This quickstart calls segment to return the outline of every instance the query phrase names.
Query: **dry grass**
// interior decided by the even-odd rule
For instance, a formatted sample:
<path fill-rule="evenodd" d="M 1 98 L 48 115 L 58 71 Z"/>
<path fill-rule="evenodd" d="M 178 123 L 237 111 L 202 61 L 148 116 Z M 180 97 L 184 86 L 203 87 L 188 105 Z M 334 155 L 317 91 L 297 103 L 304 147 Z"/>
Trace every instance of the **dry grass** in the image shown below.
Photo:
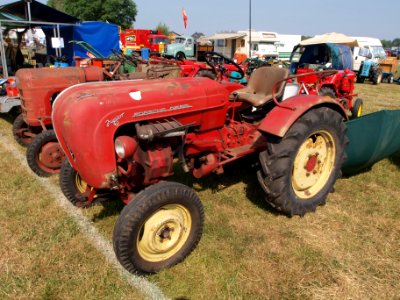
<path fill-rule="evenodd" d="M 26 172 L 10 154 L 0 144 L 0 162 L 1 166 L 0 179 L 0 295 L 0 299 L 141 299 L 141 295 L 125 282 L 111 266 L 107 264 L 101 254 L 97 252 L 84 235 L 78 229 L 75 223 L 58 207 L 53 199 L 38 184 L 35 178 Z"/>
<path fill-rule="evenodd" d="M 172 179 L 192 186 L 198 193 L 205 207 L 206 219 L 203 237 L 197 249 L 182 263 L 148 278 L 173 298 L 212 299 L 400 299 L 400 155 L 378 162 L 369 172 L 338 180 L 335 186 L 336 193 L 330 194 L 327 205 L 304 217 L 288 218 L 277 213 L 265 203 L 255 175 L 255 171 L 248 161 L 242 161 L 228 168 L 224 176 L 213 176 L 200 180 L 195 180 L 182 174 L 177 170 L 177 175 Z M 0 218 L 2 234 L 0 242 L 8 249 L 18 249 L 14 252 L 1 250 L 0 267 L 9 266 L 16 275 L 0 275 L 0 290 L 6 289 L 11 297 L 24 298 L 30 285 L 36 292 L 33 298 L 42 297 L 48 285 L 63 295 L 59 298 L 78 298 L 89 295 L 90 289 L 101 298 L 119 298 L 126 297 L 131 290 L 103 265 L 103 258 L 91 250 L 84 237 L 68 219 L 59 212 L 50 199 L 35 187 L 35 182 L 15 166 L 18 175 L 12 179 L 2 173 L 0 179 L 0 192 L 6 196 Z M 400 85 L 383 84 L 376 86 L 366 83 L 355 87 L 364 101 L 365 111 L 370 112 L 382 109 L 400 109 Z M 85 210 L 85 214 L 106 237 L 110 239 L 114 223 L 122 206 L 118 202 L 102 206 L 98 206 Z M 11 127 L 2 120 L 0 131 L 8 135 Z M 12 159 L 3 157 L 4 152 L 0 151 L 3 165 L 13 166 Z M 105 294 L 110 285 L 114 286 L 109 294 Z M 86 282 L 87 287 L 81 286 L 80 281 Z"/>

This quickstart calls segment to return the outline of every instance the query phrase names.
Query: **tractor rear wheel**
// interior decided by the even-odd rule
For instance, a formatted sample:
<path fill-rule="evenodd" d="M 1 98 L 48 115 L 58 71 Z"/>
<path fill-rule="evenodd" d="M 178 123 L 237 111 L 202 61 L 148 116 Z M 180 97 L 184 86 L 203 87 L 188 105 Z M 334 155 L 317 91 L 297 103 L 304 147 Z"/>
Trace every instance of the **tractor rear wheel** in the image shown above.
<path fill-rule="evenodd" d="M 374 69 L 376 70 L 373 70 L 372 79 L 373 84 L 376 85 L 380 84 L 382 81 L 383 75 L 382 70 L 378 69 Z"/>
<path fill-rule="evenodd" d="M 319 94 L 322 96 L 326 96 L 331 98 L 333 99 L 337 98 L 336 97 L 335 93 L 333 89 L 329 87 L 322 87 L 320 90 Z"/>
<path fill-rule="evenodd" d="M 262 169 L 258 172 L 258 178 L 262 188 L 266 193 L 266 199 L 271 205 L 289 216 L 298 215 L 302 216 L 308 212 L 315 211 L 316 207 L 325 203 L 327 195 L 332 189 L 337 178 L 341 176 L 341 167 L 345 159 L 345 148 L 347 144 L 346 127 L 340 114 L 326 107 L 311 110 L 298 119 L 291 127 L 283 138 L 276 142 L 271 142 L 266 150 L 260 153 L 260 160 Z"/>
<path fill-rule="evenodd" d="M 204 212 L 203 207 L 198 197 L 192 189 L 182 184 L 173 182 L 161 182 L 147 188 L 138 194 L 122 211 L 114 227 L 113 240 L 114 250 L 119 261 L 123 267 L 132 273 L 145 274 L 158 272 L 159 270 L 173 266 L 181 261 L 195 249 L 201 237 L 204 220 Z"/>
<path fill-rule="evenodd" d="M 25 146 L 26 146 L 32 142 L 34 136 L 32 131 L 29 127 L 27 123 L 26 124 L 24 120 L 22 114 L 19 114 L 14 121 L 12 129 L 14 138 L 20 145 Z"/>
<path fill-rule="evenodd" d="M 65 155 L 62 149 L 59 144 L 54 130 L 46 130 L 39 134 L 34 138 L 33 142 L 28 145 L 27 152 L 27 161 L 29 166 L 32 170 L 36 174 L 41 177 L 48 177 L 60 171 L 61 165 L 65 157 Z"/>

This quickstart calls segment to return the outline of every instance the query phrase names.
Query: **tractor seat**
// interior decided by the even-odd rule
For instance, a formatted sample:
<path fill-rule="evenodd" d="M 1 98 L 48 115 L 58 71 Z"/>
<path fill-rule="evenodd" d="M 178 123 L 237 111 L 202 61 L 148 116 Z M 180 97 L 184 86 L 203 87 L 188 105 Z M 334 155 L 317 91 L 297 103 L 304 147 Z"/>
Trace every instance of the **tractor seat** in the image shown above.
<path fill-rule="evenodd" d="M 250 103 L 253 107 L 259 107 L 272 100 L 272 90 L 275 83 L 286 78 L 289 74 L 289 70 L 284 68 L 272 67 L 265 66 L 257 69 L 253 72 L 246 87 L 235 91 L 230 95 L 230 101 L 241 101 Z M 281 82 L 277 87 L 275 92 L 275 96 L 277 97 L 281 96 L 284 88 L 285 82 Z"/>

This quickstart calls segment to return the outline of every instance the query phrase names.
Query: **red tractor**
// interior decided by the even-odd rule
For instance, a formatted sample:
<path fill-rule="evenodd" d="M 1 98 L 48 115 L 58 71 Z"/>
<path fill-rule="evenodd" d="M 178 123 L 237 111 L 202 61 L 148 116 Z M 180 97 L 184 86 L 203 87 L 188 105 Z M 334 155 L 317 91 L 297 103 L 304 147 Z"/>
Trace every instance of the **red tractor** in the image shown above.
<path fill-rule="evenodd" d="M 264 67 L 254 71 L 246 88 L 235 82 L 211 80 L 207 78 L 183 78 L 134 82 L 128 81 L 81 84 L 64 90 L 54 102 L 52 120 L 59 142 L 68 159 L 63 162 L 60 175 L 61 189 L 68 199 L 77 206 L 86 206 L 96 201 L 96 194 L 111 190 L 126 204 L 115 225 L 113 236 L 114 250 L 119 261 L 129 272 L 144 273 L 153 273 L 182 261 L 196 246 L 201 237 L 204 219 L 203 207 L 199 198 L 191 188 L 179 183 L 166 181 L 173 173 L 174 159 L 178 160 L 184 171 L 198 178 L 214 173 L 222 174 L 225 166 L 242 158 L 258 155 L 260 168 L 257 173 L 258 180 L 268 203 L 284 214 L 301 216 L 324 203 L 336 180 L 341 174 L 341 167 L 344 161 L 347 142 L 345 121 L 349 113 L 340 101 L 332 98 L 315 95 L 297 95 L 283 97 L 288 76 L 288 69 Z"/>
<path fill-rule="evenodd" d="M 143 61 L 137 56 L 129 57 L 113 49 L 114 59 L 94 59 L 90 61 L 96 64 L 101 63 L 100 67 L 92 67 L 83 68 L 79 67 L 57 68 L 25 69 L 19 70 L 16 75 L 18 89 L 21 95 L 21 103 L 22 113 L 15 120 L 13 126 L 13 134 L 16 140 L 22 145 L 27 146 L 27 162 L 31 169 L 39 176 L 45 177 L 59 172 L 63 160 L 65 156 L 57 141 L 56 135 L 52 129 L 51 111 L 53 101 L 60 92 L 69 87 L 76 84 L 93 81 L 115 80 L 126 79 L 163 78 L 185 76 L 204 76 L 208 77 L 215 76 L 202 62 L 200 66 L 193 64 L 174 65 L 161 62 L 155 65 L 143 65 Z M 120 72 L 123 64 L 128 63 L 141 67 L 144 72 L 138 72 L 127 74 Z"/>
<path fill-rule="evenodd" d="M 363 103 L 362 99 L 358 98 L 353 102 L 353 98 L 358 96 L 353 92 L 356 75 L 352 70 L 352 65 L 353 61 L 352 54 L 350 47 L 345 45 L 329 43 L 323 43 L 319 44 L 309 44 L 296 46 L 292 53 L 290 71 L 294 74 L 304 74 L 297 79 L 304 93 L 325 95 L 334 98 L 340 99 L 345 107 L 350 110 L 353 118 L 361 116 Z M 316 77 L 319 75 L 311 72 L 326 70 L 326 76 L 320 80 Z M 328 71 L 336 70 L 330 74 Z"/>

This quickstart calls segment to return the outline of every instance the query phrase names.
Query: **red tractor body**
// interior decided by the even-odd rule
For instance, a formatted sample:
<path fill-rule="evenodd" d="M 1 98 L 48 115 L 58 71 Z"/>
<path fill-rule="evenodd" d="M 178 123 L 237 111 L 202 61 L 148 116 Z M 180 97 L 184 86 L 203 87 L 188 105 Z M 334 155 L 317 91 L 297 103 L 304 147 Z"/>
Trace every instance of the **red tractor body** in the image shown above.
<path fill-rule="evenodd" d="M 297 80 L 300 83 L 304 83 L 307 89 L 310 94 L 318 94 L 317 88 L 327 88 L 334 92 L 336 98 L 341 99 L 346 99 L 348 108 L 351 109 L 352 107 L 352 101 L 353 97 L 358 95 L 353 93 L 354 89 L 354 83 L 356 76 L 354 72 L 348 69 L 343 70 L 339 70 L 331 76 L 326 76 L 319 80 L 317 75 L 311 75 L 298 77 Z M 315 70 L 308 68 L 296 68 L 296 74 L 302 74 L 315 72 Z M 314 83 L 318 82 L 318 86 L 319 87 Z"/>
<path fill-rule="evenodd" d="M 242 86 L 238 84 L 226 82 L 221 83 L 205 78 L 179 78 L 175 79 L 138 82 L 126 81 L 110 83 L 81 85 L 65 90 L 57 100 L 56 109 L 53 113 L 53 119 L 59 141 L 64 149 L 69 149 L 66 153 L 75 168 L 81 170 L 80 174 L 92 187 L 101 188 L 111 188 L 113 184 L 110 178 L 117 175 L 117 163 L 113 144 L 117 129 L 126 124 L 138 123 L 145 121 L 162 123 L 171 117 L 179 123 L 193 126 L 197 128 L 196 133 L 187 149 L 190 154 L 204 150 L 217 150 L 218 129 L 224 126 L 226 115 L 229 108 L 229 94 Z M 153 150 L 154 156 L 160 155 L 163 159 L 171 155 L 170 148 L 161 151 Z M 84 168 L 89 161 L 99 169 Z M 160 168 L 155 165 L 150 168 Z M 149 173 L 157 172 L 152 169 Z M 83 98 L 77 95 L 85 95 Z M 86 141 L 84 144 L 78 141 Z M 78 153 L 72 157 L 72 153 Z"/>
<path fill-rule="evenodd" d="M 184 152 L 185 157 L 195 156 L 203 153 L 208 162 L 199 168 L 191 168 L 196 178 L 217 170 L 225 164 L 240 157 L 260 150 L 266 147 L 266 140 L 261 136 L 261 131 L 282 137 L 297 118 L 313 106 L 325 104 L 339 111 L 344 115 L 344 111 L 335 100 L 324 97 L 300 95 L 285 101 L 286 108 L 277 106 L 270 112 L 271 120 L 267 117 L 256 125 L 226 118 L 235 113 L 235 109 L 243 108 L 244 102 L 229 102 L 229 94 L 243 86 L 236 83 L 218 82 L 203 78 L 178 78 L 178 79 L 135 82 L 130 81 L 86 84 L 73 87 L 66 90 L 57 98 L 53 113 L 53 120 L 58 139 L 72 165 L 89 185 L 97 189 L 115 188 L 115 178 L 119 176 L 118 163 L 114 148 L 114 141 L 119 129 L 134 124 L 164 124 L 171 122 L 180 135 L 187 128 L 197 128 L 193 132 L 187 133 Z M 172 145 L 156 145 L 154 149 L 135 152 L 136 160 L 140 161 L 145 175 L 135 185 L 142 188 L 172 174 Z M 132 128 L 132 132 L 136 131 L 141 127 Z M 149 127 L 149 132 L 156 130 Z M 145 136 L 140 138 L 146 140 Z"/>

